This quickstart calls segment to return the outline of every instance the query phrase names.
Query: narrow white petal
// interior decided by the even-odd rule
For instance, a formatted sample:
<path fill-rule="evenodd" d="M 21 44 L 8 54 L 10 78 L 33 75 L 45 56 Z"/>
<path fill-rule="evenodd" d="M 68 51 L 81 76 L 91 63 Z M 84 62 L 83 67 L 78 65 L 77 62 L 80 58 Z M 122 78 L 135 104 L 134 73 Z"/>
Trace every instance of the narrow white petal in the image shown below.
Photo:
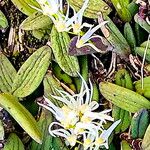
<path fill-rule="evenodd" d="M 89 0 L 85 0 L 85 1 L 81 9 L 79 10 L 78 15 L 78 21 L 81 25 L 82 24 L 82 20 L 85 9 L 89 6 L 88 5 Z"/>
<path fill-rule="evenodd" d="M 111 109 L 108 109 L 101 111 L 101 113 L 108 113 L 112 111 Z"/>
<path fill-rule="evenodd" d="M 71 106 L 71 102 L 65 98 L 65 99 L 61 97 L 52 95 L 51 96 L 57 100 L 61 101 L 62 102 L 68 106 Z"/>
<path fill-rule="evenodd" d="M 76 101 L 73 96 L 68 93 L 64 91 L 59 90 L 60 93 L 63 97 L 63 93 L 65 95 L 66 99 L 70 99 L 68 100 L 72 103 L 70 104 L 76 105 Z"/>
<path fill-rule="evenodd" d="M 58 111 L 60 111 L 60 108 L 55 105 L 50 101 L 52 100 L 47 99 L 49 98 L 44 97 L 45 101 L 49 104 L 47 105 L 51 107 L 55 110 Z"/>
<path fill-rule="evenodd" d="M 62 112 L 58 111 L 55 110 L 43 104 L 38 103 L 39 105 L 45 108 L 50 111 L 53 115 L 56 115 L 54 116 L 58 119 L 56 120 L 60 120 Z"/>
<path fill-rule="evenodd" d="M 79 75 L 82 80 L 82 82 L 86 91 L 86 95 L 85 104 L 88 104 L 90 99 L 90 94 L 88 86 L 86 82 L 82 76 L 80 75 Z"/>
<path fill-rule="evenodd" d="M 60 123 L 56 122 L 52 122 L 49 126 L 49 132 L 52 136 L 56 137 L 55 136 L 52 131 L 54 130 L 50 129 L 54 126 L 52 125 L 57 125 L 63 127 Z"/>
<path fill-rule="evenodd" d="M 93 94 L 93 86 L 91 80 L 89 78 L 90 90 L 90 97 L 89 104 L 91 102 Z"/>
<path fill-rule="evenodd" d="M 88 41 L 90 36 L 87 35 L 89 35 L 91 31 L 93 26 L 91 26 L 87 32 L 79 39 L 84 41 L 85 44 L 87 41 Z"/>
<path fill-rule="evenodd" d="M 90 46 L 91 47 L 96 51 L 102 53 L 102 54 L 106 52 L 104 51 L 103 51 L 97 48 L 94 44 L 90 43 L 86 43 L 81 47 L 86 46 Z M 93 37 L 92 36 L 92 38 L 93 38 Z"/>
<path fill-rule="evenodd" d="M 109 22 L 107 21 L 103 21 L 103 22 L 93 28 L 91 28 L 80 38 L 85 42 L 87 42 L 92 35 L 100 28 L 107 23 Z"/>
<path fill-rule="evenodd" d="M 107 130 L 104 130 L 100 136 L 102 138 L 106 140 L 107 140 L 113 131 L 121 121 L 122 120 L 117 120 L 119 121 L 115 121 Z"/>
<path fill-rule="evenodd" d="M 67 138 L 67 135 L 61 132 L 53 130 L 54 131 L 51 131 L 54 135 L 59 136 L 66 138 Z"/>

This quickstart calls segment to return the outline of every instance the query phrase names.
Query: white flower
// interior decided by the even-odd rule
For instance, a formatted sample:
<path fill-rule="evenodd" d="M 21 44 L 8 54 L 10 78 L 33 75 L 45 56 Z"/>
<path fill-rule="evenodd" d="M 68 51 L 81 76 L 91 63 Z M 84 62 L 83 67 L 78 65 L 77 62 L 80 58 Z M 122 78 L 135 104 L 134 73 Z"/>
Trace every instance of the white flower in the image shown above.
<path fill-rule="evenodd" d="M 58 32 L 62 32 L 64 31 L 68 32 L 71 29 L 73 29 L 73 33 L 76 34 L 78 34 L 84 26 L 85 27 L 89 27 L 93 26 L 87 23 L 83 23 L 82 25 L 82 21 L 84 12 L 88 5 L 89 0 L 85 0 L 85 1 L 81 9 L 76 13 L 76 12 L 73 8 L 74 14 L 70 19 L 69 16 L 69 3 L 68 5 L 67 12 L 65 17 L 61 15 L 57 14 L 55 17 L 51 17 L 51 18 L 53 21 Z"/>
<path fill-rule="evenodd" d="M 105 118 L 107 120 L 109 119 L 102 113 L 95 113 L 95 116 L 94 113 L 89 113 L 91 112 L 95 110 L 99 107 L 99 105 L 96 101 L 92 101 L 93 89 L 92 84 L 90 81 L 91 91 L 88 87 L 84 79 L 80 76 L 82 80 L 82 82 L 81 89 L 79 94 L 70 95 L 70 94 L 64 91 L 61 91 L 56 89 L 60 95 L 61 96 L 53 96 L 52 94 L 52 97 L 64 103 L 64 107 L 60 108 L 54 105 L 51 101 L 46 98 L 45 99 L 46 103 L 47 101 L 47 105 L 39 104 L 40 105 L 44 107 L 53 113 L 56 119 L 62 124 L 63 124 L 64 128 L 69 128 L 74 127 L 75 124 L 81 119 L 82 122 L 90 122 L 93 120 L 98 119 L 102 121 L 103 122 L 105 122 Z M 86 114 L 88 115 L 85 115 Z M 110 120 L 111 122 L 111 119 Z"/>
<path fill-rule="evenodd" d="M 92 150 L 93 148 L 95 138 L 95 134 L 93 134 L 89 132 L 88 133 L 84 133 L 83 136 L 83 144 L 84 150 L 89 150 L 87 149 Z"/>
<path fill-rule="evenodd" d="M 69 4 L 68 7 L 67 12 L 65 17 L 63 14 L 59 13 L 58 14 L 54 16 L 50 16 L 50 17 L 52 20 L 58 32 L 65 32 L 63 31 L 68 32 L 72 27 L 71 28 L 72 21 L 73 20 L 69 19 Z"/>
<path fill-rule="evenodd" d="M 88 41 L 95 37 L 102 38 L 100 36 L 96 35 L 95 36 L 93 35 L 97 30 L 108 22 L 109 21 L 103 21 L 103 22 L 96 26 L 92 28 L 91 26 L 90 28 L 80 39 L 80 35 L 79 35 L 77 40 L 76 47 L 79 48 L 86 46 L 90 46 L 91 47 L 95 50 L 99 52 L 101 52 L 95 45 L 89 42 Z"/>
<path fill-rule="evenodd" d="M 105 146 L 106 149 L 110 148 L 108 146 L 108 139 L 111 134 L 113 131 L 121 121 L 122 120 L 119 120 L 115 122 L 106 130 L 103 130 L 101 133 L 97 131 L 96 140 L 95 138 L 94 146 L 93 150 L 99 150 L 100 147 Z"/>
<path fill-rule="evenodd" d="M 56 28 L 58 32 L 68 31 L 72 28 L 71 25 L 73 20 L 71 19 L 70 21 L 69 16 L 69 4 L 68 6 L 66 16 L 63 14 L 63 5 L 62 0 L 38 0 L 36 1 L 40 4 L 41 8 L 42 9 L 36 8 L 38 7 L 30 6 L 33 8 L 41 12 L 45 15 L 49 16 L 55 25 Z"/>
<path fill-rule="evenodd" d="M 95 131 L 96 129 L 103 130 L 99 128 L 101 127 L 99 127 L 95 125 L 90 123 L 88 124 L 83 123 L 79 122 L 78 122 L 73 130 L 73 128 L 66 130 L 68 129 L 64 129 L 62 124 L 57 122 L 54 122 L 50 124 L 49 128 L 49 132 L 52 136 L 56 137 L 54 136 L 59 136 L 65 138 L 67 143 L 68 144 L 72 146 L 74 146 L 77 142 L 80 143 L 82 143 L 78 141 L 78 138 L 87 133 L 91 133 L 92 134 L 93 132 L 93 138 L 95 137 L 94 134 L 95 136 Z M 60 128 L 58 129 L 53 129 L 51 128 L 55 125 L 56 127 L 56 125 Z"/>
<path fill-rule="evenodd" d="M 108 120 L 109 121 L 114 121 L 114 119 L 107 114 L 111 111 L 110 109 L 99 112 L 94 112 L 99 106 L 99 105 L 96 101 L 92 101 L 93 89 L 91 81 L 89 81 L 90 85 L 90 90 L 89 88 L 82 76 L 79 74 L 82 80 L 82 84 L 81 86 L 80 93 L 72 95 L 64 91 L 57 90 L 60 95 L 61 96 L 53 96 L 52 94 L 52 97 L 59 101 L 63 102 L 64 106 L 63 107 L 59 107 L 53 104 L 49 99 L 45 98 L 45 100 L 47 104 L 43 104 L 39 103 L 39 105 L 44 107 L 50 111 L 54 116 L 56 119 L 56 121 L 51 123 L 49 127 L 49 131 L 52 136 L 59 136 L 65 138 L 66 142 L 70 145 L 73 146 L 77 143 L 82 143 L 77 139 L 84 138 L 83 143 L 84 146 L 87 142 L 88 144 L 85 149 L 92 145 L 92 147 L 96 145 L 96 147 L 100 146 L 102 145 L 97 145 L 99 138 L 99 130 L 101 133 L 100 138 L 103 138 L 106 142 L 106 144 L 108 139 L 107 139 L 114 128 L 116 126 L 115 123 L 108 129 L 104 131 L 104 124 L 106 124 Z M 89 141 L 93 141 L 94 138 L 94 144 L 93 144 Z M 108 137 L 103 133 L 108 133 Z"/>
<path fill-rule="evenodd" d="M 82 25 L 83 17 L 84 12 L 88 5 L 89 0 L 85 0 L 85 1 L 81 9 L 76 13 L 75 9 L 73 8 L 72 8 L 74 12 L 74 16 L 71 18 L 73 19 L 72 23 L 73 33 L 76 34 L 80 33 L 81 29 L 84 27 L 92 27 L 92 25 L 87 23 L 83 23 Z"/>
<path fill-rule="evenodd" d="M 73 8 L 74 12 L 74 14 L 70 19 L 69 16 L 69 3 L 68 6 L 66 15 L 63 14 L 63 7 L 62 0 L 37 0 L 41 7 L 41 9 L 37 8 L 38 7 L 30 6 L 33 8 L 41 12 L 45 15 L 48 15 L 51 19 L 55 25 L 56 28 L 58 32 L 62 32 L 66 31 L 67 32 L 71 29 L 73 29 L 73 33 L 76 34 L 78 34 L 84 26 L 85 27 L 90 27 L 93 26 L 87 23 L 82 23 L 83 14 L 88 5 L 89 0 L 85 0 L 85 1 L 81 9 L 76 13 L 76 12 Z"/>
<path fill-rule="evenodd" d="M 49 129 L 50 134 L 55 137 L 55 136 L 59 136 L 65 138 L 67 143 L 72 146 L 74 146 L 76 144 L 77 140 L 77 136 L 74 132 L 74 130 L 70 129 L 71 130 L 67 130 L 63 129 L 63 128 L 61 124 L 56 122 L 54 122 L 50 124 Z M 53 129 L 51 129 L 54 124 L 59 126 L 62 127 L 62 128 L 51 130 Z"/>
<path fill-rule="evenodd" d="M 47 105 L 44 105 L 39 103 L 39 105 L 43 106 L 44 107 L 50 111 L 51 112 L 52 112 L 55 117 L 61 124 L 61 126 L 62 124 L 64 128 L 68 129 L 73 128 L 78 121 L 79 121 L 79 117 L 75 111 L 70 109 L 69 107 L 65 105 L 61 108 L 58 107 L 53 104 L 49 99 L 45 98 L 45 100 L 47 103 Z"/>

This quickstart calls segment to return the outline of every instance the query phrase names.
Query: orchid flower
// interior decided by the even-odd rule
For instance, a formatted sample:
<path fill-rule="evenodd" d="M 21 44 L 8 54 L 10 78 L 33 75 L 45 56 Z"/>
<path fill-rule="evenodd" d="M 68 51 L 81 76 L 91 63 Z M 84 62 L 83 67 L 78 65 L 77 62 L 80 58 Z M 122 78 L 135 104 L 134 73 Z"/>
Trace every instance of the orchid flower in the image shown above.
<path fill-rule="evenodd" d="M 74 132 L 74 130 L 70 129 L 71 130 L 67 130 L 62 128 L 51 130 L 53 129 L 51 129 L 54 124 L 56 125 L 63 126 L 59 123 L 53 122 L 55 123 L 51 123 L 49 127 L 49 131 L 51 135 L 55 137 L 58 136 L 65 138 L 66 142 L 67 144 L 68 142 L 68 145 L 74 146 L 76 144 L 77 140 L 77 136 Z"/>
<path fill-rule="evenodd" d="M 78 34 L 84 26 L 85 27 L 91 27 L 92 25 L 87 23 L 83 23 L 82 25 L 82 21 L 84 12 L 88 5 L 89 0 L 85 0 L 85 1 L 81 9 L 76 13 L 75 9 L 73 8 L 72 8 L 74 12 L 74 14 L 70 19 L 69 16 L 69 3 L 68 5 L 67 12 L 65 17 L 63 17 L 58 14 L 56 18 L 52 17 L 54 18 L 51 17 L 51 19 L 52 19 L 54 23 L 56 28 L 57 28 L 58 32 L 62 32 L 64 31 L 68 32 L 71 29 L 73 29 L 73 33 L 76 34 Z"/>
<path fill-rule="evenodd" d="M 122 120 L 119 120 L 115 122 L 106 130 L 103 130 L 100 134 L 97 130 L 97 133 L 96 138 L 94 144 L 94 149 L 92 150 L 99 150 L 100 147 L 105 146 L 106 149 L 110 148 L 108 146 L 108 141 L 109 137 L 113 131 L 121 121 Z"/>
<path fill-rule="evenodd" d="M 79 75 L 82 80 L 82 83 L 80 91 L 78 94 L 71 95 L 65 91 L 57 90 L 60 96 L 56 96 L 52 95 L 53 98 L 60 101 L 65 105 L 61 107 L 59 107 L 52 103 L 49 99 L 45 98 L 45 100 L 46 104 L 37 103 L 41 106 L 42 106 L 48 110 L 53 114 L 56 119 L 56 121 L 52 122 L 49 127 L 49 133 L 53 136 L 59 136 L 65 138 L 66 142 L 67 143 L 72 146 L 73 146 L 77 143 L 78 143 L 82 144 L 78 139 L 83 137 L 87 139 L 87 140 L 83 142 L 83 145 L 85 145 L 85 143 L 88 143 L 88 137 L 92 138 L 91 142 L 94 139 L 98 139 L 99 134 L 97 132 L 101 131 L 102 135 L 106 135 L 103 133 L 107 132 L 109 136 L 109 133 L 114 129 L 115 123 L 113 126 L 106 130 L 104 130 L 104 125 L 102 124 L 106 124 L 108 120 L 109 121 L 114 121 L 114 119 L 107 114 L 111 111 L 110 109 L 99 112 L 94 112 L 99 106 L 99 105 L 96 101 L 92 101 L 93 89 L 91 81 L 89 79 L 90 86 L 90 90 L 86 82 L 80 74 Z M 107 137 L 106 136 L 102 136 L 102 139 L 103 137 L 105 141 L 107 141 Z M 91 146 L 94 146 L 95 142 L 95 140 L 94 140 L 94 144 Z M 57 129 L 55 129 L 55 126 L 57 126 Z M 91 136 L 87 135 L 90 134 Z M 90 142 L 89 145 L 91 145 Z"/>
<path fill-rule="evenodd" d="M 64 129 L 62 124 L 61 124 L 57 122 L 52 122 L 49 127 L 49 132 L 52 136 L 56 137 L 54 136 L 59 136 L 65 138 L 67 143 L 72 146 L 74 146 L 77 142 L 80 143 L 78 140 L 78 137 L 81 137 L 81 135 L 85 135 L 87 133 L 95 134 L 95 130 L 101 128 L 95 125 L 90 123 L 88 124 L 83 123 L 79 122 L 76 125 L 74 129 Z M 60 127 L 62 128 L 57 129 L 53 129 L 51 128 L 55 125 L 56 125 Z"/>
<path fill-rule="evenodd" d="M 95 139 L 95 134 L 93 134 L 89 132 L 90 133 L 84 133 L 83 136 L 83 144 L 84 150 L 92 150 L 93 148 L 94 143 Z"/>
<path fill-rule="evenodd" d="M 36 8 L 38 7 L 30 6 L 33 8 L 41 12 L 45 15 L 49 16 L 55 25 L 56 28 L 58 32 L 62 32 L 64 31 L 68 32 L 72 27 L 71 26 L 73 21 L 73 17 L 72 19 L 69 19 L 69 4 L 68 6 L 66 16 L 63 14 L 63 5 L 62 0 L 38 0 L 36 1 L 40 4 L 41 8 L 42 9 Z"/>
<path fill-rule="evenodd" d="M 96 26 L 92 28 L 91 26 L 88 31 L 80 38 L 80 35 L 79 35 L 77 40 L 76 47 L 79 48 L 86 46 L 90 46 L 91 47 L 95 50 L 99 52 L 103 52 L 101 51 L 93 44 L 87 41 L 91 40 L 91 39 L 96 37 L 101 38 L 100 36 L 96 35 L 92 36 L 96 31 L 108 22 L 109 21 L 103 21 L 103 22 Z"/>
<path fill-rule="evenodd" d="M 79 120 L 79 118 L 77 114 L 74 110 L 72 110 L 68 107 L 64 105 L 62 108 L 60 108 L 54 105 L 49 99 L 45 98 L 45 100 L 47 103 L 47 105 L 41 104 L 40 103 L 38 104 L 44 107 L 51 112 L 52 112 L 55 117 L 61 124 L 62 126 L 63 124 L 63 127 L 67 129 L 70 128 L 74 127 L 75 125 Z"/>
<path fill-rule="evenodd" d="M 92 27 L 92 25 L 87 23 L 83 23 L 82 25 L 83 15 L 85 10 L 88 6 L 88 4 L 89 0 L 85 0 L 85 1 L 81 9 L 76 13 L 75 9 L 73 8 L 72 8 L 74 12 L 74 16 L 71 18 L 73 19 L 72 23 L 73 33 L 76 34 L 80 33 L 81 29 L 84 27 Z"/>
<path fill-rule="evenodd" d="M 73 33 L 76 34 L 78 34 L 84 26 L 85 27 L 89 27 L 93 26 L 87 23 L 83 23 L 82 25 L 82 21 L 84 12 L 88 5 L 89 0 L 85 0 L 85 1 L 81 9 L 76 13 L 76 12 L 73 8 L 74 14 L 70 19 L 69 16 L 69 3 L 68 6 L 66 15 L 63 14 L 63 7 L 62 0 L 37 0 L 41 7 L 41 9 L 37 8 L 38 7 L 30 6 L 33 8 L 41 12 L 45 15 L 49 16 L 55 25 L 56 28 L 58 32 L 62 32 L 66 31 L 67 32 L 71 29 L 73 29 Z"/>

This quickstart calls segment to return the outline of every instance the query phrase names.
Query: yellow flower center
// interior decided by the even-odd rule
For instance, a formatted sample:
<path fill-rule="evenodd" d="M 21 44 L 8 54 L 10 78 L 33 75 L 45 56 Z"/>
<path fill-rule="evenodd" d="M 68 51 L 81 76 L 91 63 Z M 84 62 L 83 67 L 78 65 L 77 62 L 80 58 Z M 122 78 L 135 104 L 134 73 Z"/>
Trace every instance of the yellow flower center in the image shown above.
<path fill-rule="evenodd" d="M 73 31 L 76 35 L 77 34 L 81 31 L 80 29 L 81 25 L 77 23 L 72 25 L 73 29 Z"/>
<path fill-rule="evenodd" d="M 96 139 L 95 144 L 98 145 L 102 144 L 106 141 L 102 138 L 100 137 Z"/>
<path fill-rule="evenodd" d="M 89 108 L 88 104 L 84 104 L 80 106 L 79 109 L 82 114 L 83 114 L 91 109 Z"/>
<path fill-rule="evenodd" d="M 84 140 L 83 146 L 86 147 L 90 147 L 88 146 L 92 143 L 91 139 L 88 138 Z"/>
<path fill-rule="evenodd" d="M 81 122 L 86 123 L 90 123 L 92 121 L 91 118 L 83 116 L 81 118 Z"/>
<path fill-rule="evenodd" d="M 71 146 L 74 146 L 76 144 L 77 136 L 75 135 L 69 135 L 71 136 L 67 137 L 67 141 L 69 142 Z"/>
<path fill-rule="evenodd" d="M 55 26 L 58 32 L 62 32 L 65 31 L 66 27 L 65 23 L 61 21 L 57 21 L 55 24 Z"/>
<path fill-rule="evenodd" d="M 77 134 L 82 134 L 85 130 L 86 129 L 80 128 L 75 128 L 76 135 Z"/>
<path fill-rule="evenodd" d="M 83 46 L 84 42 L 84 41 L 80 39 L 76 44 L 77 49 L 78 48 L 81 48 Z"/>

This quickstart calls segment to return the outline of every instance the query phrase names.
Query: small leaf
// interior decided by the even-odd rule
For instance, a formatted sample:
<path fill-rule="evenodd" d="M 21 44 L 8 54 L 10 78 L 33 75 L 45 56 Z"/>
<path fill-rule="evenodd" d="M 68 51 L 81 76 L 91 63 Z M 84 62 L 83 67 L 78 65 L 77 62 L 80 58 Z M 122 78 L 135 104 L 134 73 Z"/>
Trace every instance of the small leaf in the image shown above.
<path fill-rule="evenodd" d="M 135 49 L 135 53 L 142 57 L 144 57 L 144 52 L 145 54 L 146 47 L 136 47 Z M 150 48 L 148 48 L 146 52 L 146 54 L 145 58 L 147 62 L 150 62 Z"/>
<path fill-rule="evenodd" d="M 5 108 L 4 109 L 10 113 L 10 114 L 24 130 L 37 142 L 40 143 L 42 143 L 42 140 L 41 133 L 38 128 L 37 123 L 34 118 L 25 107 L 24 107 L 18 102 L 17 98 L 9 94 L 2 93 L 4 94 L 0 94 L 0 103 L 1 107 Z"/>
<path fill-rule="evenodd" d="M 147 129 L 143 139 L 142 146 L 143 150 L 149 150 L 150 148 L 150 124 Z"/>
<path fill-rule="evenodd" d="M 16 77 L 15 77 L 12 89 L 13 95 L 14 95 L 18 97 L 25 97 L 29 95 L 39 86 L 42 81 L 47 70 L 49 66 L 51 57 L 51 48 L 47 46 L 44 46 L 40 48 L 29 57 L 21 67 L 17 73 Z"/>
<path fill-rule="evenodd" d="M 60 107 L 61 105 L 62 107 L 62 103 L 59 101 L 58 101 L 52 97 L 52 95 L 56 96 L 60 96 L 60 92 L 59 94 L 57 90 L 63 90 L 63 89 L 60 84 L 60 81 L 59 83 L 57 79 L 56 81 L 56 77 L 54 77 L 50 71 L 49 74 L 48 72 L 44 78 L 43 82 L 44 86 L 44 93 L 45 97 L 46 97 L 52 101 L 55 105 Z"/>
<path fill-rule="evenodd" d="M 16 76 L 16 74 L 17 74 L 15 69 L 12 65 L 10 61 L 8 59 L 4 54 L 0 53 L 0 91 L 5 92 L 11 92 L 12 88 L 13 81 Z"/>
<path fill-rule="evenodd" d="M 117 27 L 110 18 L 106 16 L 106 17 L 103 18 L 105 19 L 101 18 L 100 19 L 99 23 L 100 22 L 105 20 L 109 22 L 105 25 L 103 26 L 105 27 L 101 27 L 101 30 L 108 41 L 112 44 L 114 48 L 113 49 L 114 52 L 118 54 L 118 55 L 126 60 L 128 60 L 129 55 L 131 50 L 130 51 L 130 47 L 128 43 L 122 34 Z"/>
<path fill-rule="evenodd" d="M 126 1 L 115 0 L 111 0 L 111 1 L 115 8 L 118 14 L 123 21 L 127 22 L 131 21 L 132 17 L 130 13 L 130 12 L 127 7 L 129 3 L 129 1 L 128 0 Z"/>
<path fill-rule="evenodd" d="M 76 73 L 80 71 L 80 69 L 77 57 L 73 56 L 71 56 L 68 54 L 68 50 L 70 41 L 70 38 L 67 32 L 57 32 L 56 28 L 55 27 L 55 26 L 52 27 L 51 36 L 51 45 L 55 59 L 56 61 L 64 72 L 73 77 L 75 77 L 79 75 Z"/>
<path fill-rule="evenodd" d="M 42 139 L 43 143 L 42 144 L 38 144 L 38 143 L 32 140 L 30 147 L 30 150 L 51 150 L 52 144 L 52 138 L 53 138 L 50 134 L 48 128 L 53 119 L 52 120 L 52 116 L 50 112 L 46 110 L 42 109 L 42 112 L 39 120 L 37 124 L 38 124 L 39 128 L 42 132 Z"/>
<path fill-rule="evenodd" d="M 137 13 L 134 17 L 135 22 L 137 23 L 144 29 L 149 33 L 150 33 L 150 25 L 141 17 L 140 17 Z"/>
<path fill-rule="evenodd" d="M 107 82 L 101 82 L 100 85 L 100 91 L 101 93 L 104 97 L 105 98 L 110 101 L 115 105 L 121 108 L 130 112 L 132 112 L 134 113 L 138 111 L 143 108 L 145 108 L 150 109 L 150 101 L 144 97 L 135 92 L 130 90 L 114 84 Z"/>
<path fill-rule="evenodd" d="M 90 18 L 96 18 L 99 16 L 97 15 L 100 11 L 101 12 L 103 13 L 103 15 L 107 15 L 111 12 L 111 8 L 102 0 L 89 0 L 89 3 L 87 9 L 85 11 L 84 16 Z M 84 1 L 82 0 L 67 0 L 71 6 L 72 7 L 77 11 L 78 11 L 80 10 L 82 6 Z"/>
<path fill-rule="evenodd" d="M 8 22 L 5 16 L 1 10 L 0 11 L 0 28 L 4 29 L 8 27 Z"/>
<path fill-rule="evenodd" d="M 30 6 L 33 6 L 39 8 L 40 7 L 36 0 L 11 0 L 14 5 L 23 13 L 26 15 L 30 16 L 31 15 L 35 12 L 38 11 Z"/>
<path fill-rule="evenodd" d="M 22 142 L 19 138 L 15 133 L 11 133 L 8 138 L 6 144 L 5 142 L 4 149 L 2 150 L 25 150 L 24 146 Z"/>
<path fill-rule="evenodd" d="M 30 30 L 45 29 L 50 28 L 51 24 L 52 26 L 52 22 L 51 20 L 48 16 L 44 15 L 40 12 L 36 12 L 34 13 L 27 18 L 21 23 L 20 28 L 24 30 Z"/>

